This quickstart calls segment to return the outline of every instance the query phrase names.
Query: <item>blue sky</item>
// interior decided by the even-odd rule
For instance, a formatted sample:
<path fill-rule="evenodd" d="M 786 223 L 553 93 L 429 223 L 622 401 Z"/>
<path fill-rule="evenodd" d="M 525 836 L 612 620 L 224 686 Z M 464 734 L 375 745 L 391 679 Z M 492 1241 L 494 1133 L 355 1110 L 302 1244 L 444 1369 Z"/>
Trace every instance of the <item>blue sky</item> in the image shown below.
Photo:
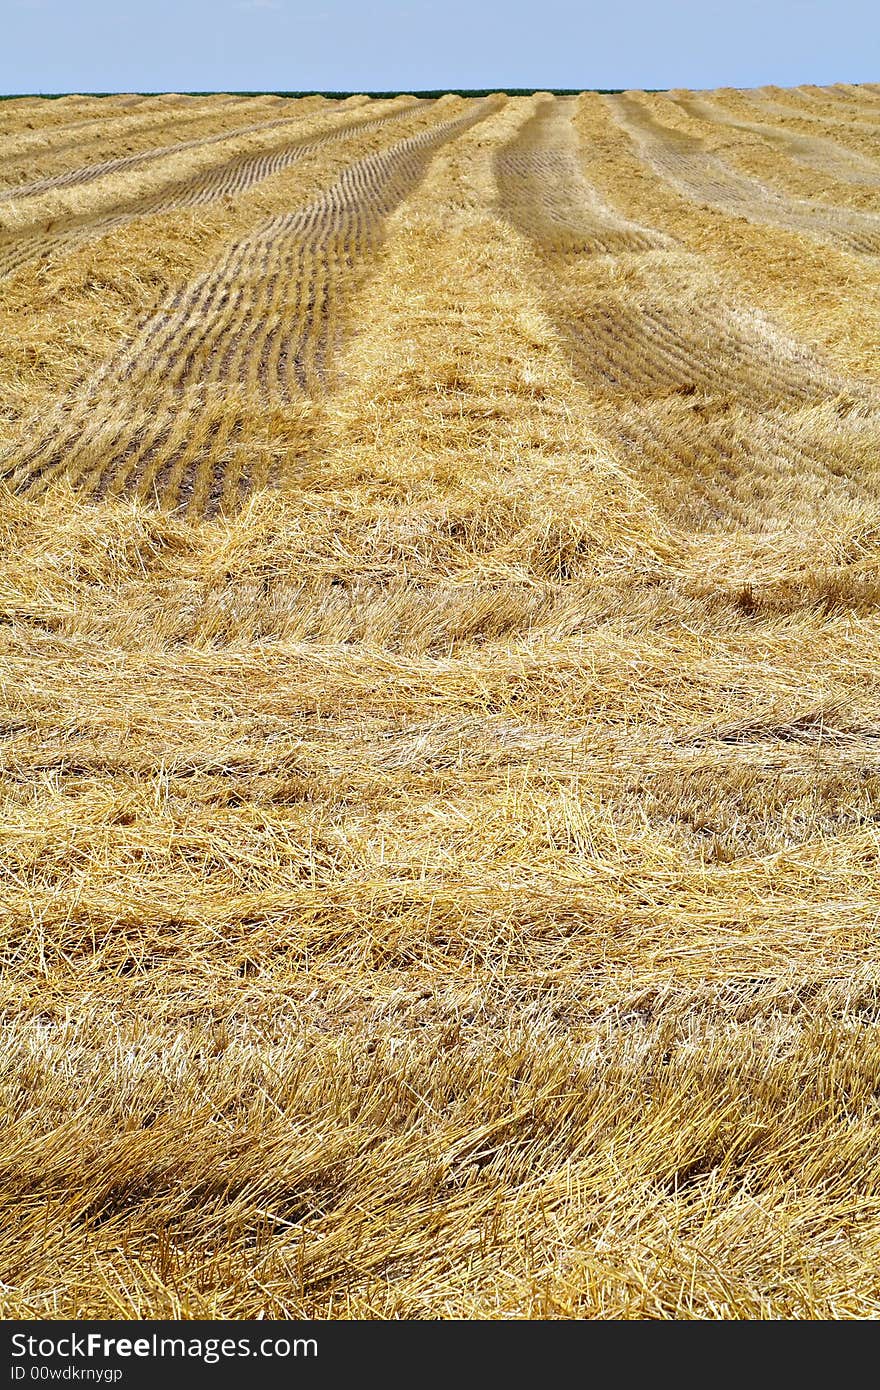
<path fill-rule="evenodd" d="M 880 6 L 876 0 L 601 0 L 426 0 L 138 0 L 1 0 L 0 91 L 363 89 L 407 90 L 458 87 L 648 87 L 828 83 L 836 81 L 880 81 Z"/>

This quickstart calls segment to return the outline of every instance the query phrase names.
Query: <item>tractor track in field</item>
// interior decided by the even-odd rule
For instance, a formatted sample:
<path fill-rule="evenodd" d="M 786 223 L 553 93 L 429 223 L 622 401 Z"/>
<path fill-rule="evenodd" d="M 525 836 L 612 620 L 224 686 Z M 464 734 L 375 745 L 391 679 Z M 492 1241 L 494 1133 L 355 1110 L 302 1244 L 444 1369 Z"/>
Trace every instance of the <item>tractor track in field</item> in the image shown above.
<path fill-rule="evenodd" d="M 863 494 L 857 476 L 844 476 L 854 457 L 865 454 L 876 431 L 880 402 L 873 388 L 832 375 L 809 349 L 788 338 L 756 311 L 707 296 L 704 271 L 670 239 L 649 228 L 628 224 L 621 235 L 619 216 L 605 206 L 580 171 L 576 137 L 562 99 L 544 105 L 496 162 L 500 212 L 532 241 L 548 270 L 546 303 L 574 375 L 591 390 L 600 428 L 635 474 L 668 479 L 668 492 L 661 504 L 696 521 L 738 525 L 744 492 L 749 494 L 749 524 L 754 526 L 755 502 L 768 525 L 777 523 L 789 488 L 792 505 L 802 505 L 805 497 L 835 497 L 845 506 Z M 801 418 L 803 413 L 846 400 L 853 416 L 820 428 Z M 553 209 L 565 207 L 564 227 L 577 230 L 562 235 Z M 591 260 L 592 272 L 585 280 L 581 273 L 585 256 Z"/>
<path fill-rule="evenodd" d="M 694 203 L 712 206 L 726 215 L 743 218 L 758 225 L 774 226 L 860 256 L 880 256 L 880 215 L 812 203 L 770 189 L 756 179 L 738 173 L 719 156 L 704 150 L 701 140 L 661 124 L 636 98 L 625 95 L 605 97 L 620 127 L 630 136 L 642 160 L 679 194 Z"/>
<path fill-rule="evenodd" d="M 270 218 L 230 248 L 211 270 L 177 290 L 68 408 L 65 421 L 6 459 L 2 476 L 20 492 L 40 491 L 64 472 L 89 499 L 138 495 L 197 516 L 239 506 L 251 488 L 275 482 L 265 461 L 246 458 L 239 444 L 256 393 L 264 410 L 323 395 L 329 387 L 332 360 L 341 339 L 346 299 L 383 238 L 385 220 L 418 184 L 436 150 L 494 109 L 491 101 L 477 104 L 457 118 L 437 123 L 350 164 L 322 194 L 297 210 Z M 120 398 L 132 406 L 120 411 Z"/>
<path fill-rule="evenodd" d="M 787 158 L 809 169 L 828 175 L 841 182 L 871 187 L 880 187 L 880 163 L 838 144 L 826 137 L 801 135 L 779 126 L 745 119 L 727 112 L 716 102 L 688 94 L 669 98 L 687 114 L 719 126 L 758 135 Z"/>
<path fill-rule="evenodd" d="M 0 280 L 17 272 L 21 267 L 53 252 L 72 250 L 88 241 L 105 236 L 135 220 L 207 205 L 224 198 L 244 194 L 262 182 L 332 144 L 412 117 L 418 108 L 407 107 L 381 116 L 352 121 L 325 134 L 282 144 L 276 148 L 247 155 L 238 155 L 187 177 L 174 179 L 167 187 L 150 194 L 133 197 L 112 210 L 56 221 L 49 231 L 43 230 L 0 239 Z"/>

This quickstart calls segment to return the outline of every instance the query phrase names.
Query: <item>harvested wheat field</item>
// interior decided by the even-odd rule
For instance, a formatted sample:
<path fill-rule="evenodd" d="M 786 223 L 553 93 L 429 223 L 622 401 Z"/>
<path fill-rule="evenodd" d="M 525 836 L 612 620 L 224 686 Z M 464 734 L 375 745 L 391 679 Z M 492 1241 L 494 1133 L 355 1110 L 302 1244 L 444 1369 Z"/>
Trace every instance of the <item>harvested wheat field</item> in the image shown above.
<path fill-rule="evenodd" d="M 0 1311 L 8 1317 L 831 1318 L 880 1315 L 880 87 L 374 100 L 201 97 L 19 99 L 0 103 L 0 362 L 3 1020 Z"/>

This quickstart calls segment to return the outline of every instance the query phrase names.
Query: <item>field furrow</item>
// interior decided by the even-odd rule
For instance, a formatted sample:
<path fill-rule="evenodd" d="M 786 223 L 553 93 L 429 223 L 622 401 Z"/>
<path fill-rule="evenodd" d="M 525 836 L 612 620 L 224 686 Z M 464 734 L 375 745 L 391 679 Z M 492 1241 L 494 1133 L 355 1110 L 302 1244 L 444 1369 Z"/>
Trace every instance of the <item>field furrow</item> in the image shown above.
<path fill-rule="evenodd" d="M 770 88 L 776 94 L 795 101 L 804 100 L 813 107 L 861 110 L 869 114 L 878 115 L 877 96 L 870 83 L 857 86 L 849 84 L 838 84 L 830 87 L 803 86 L 791 89 Z"/>
<path fill-rule="evenodd" d="M 5 191 L 14 196 L 16 183 L 26 187 L 36 181 L 31 177 L 16 178 L 17 172 L 28 166 L 42 169 L 44 177 L 71 172 L 67 169 L 47 170 L 46 164 L 59 164 L 74 152 L 80 167 L 84 164 L 84 155 L 90 151 L 104 156 L 100 163 L 106 162 L 114 148 L 119 148 L 119 156 L 143 152 L 133 149 L 131 145 L 154 141 L 163 135 L 175 134 L 194 126 L 207 127 L 201 133 L 211 135 L 210 126 L 230 122 L 229 107 L 234 107 L 237 115 L 256 117 L 266 114 L 265 101 L 230 97 L 213 99 L 192 107 L 167 101 L 159 109 L 119 116 L 114 108 L 101 115 L 47 128 L 38 128 L 12 136 L 4 136 L 0 150 L 0 181 L 8 182 L 11 174 L 14 183 Z"/>
<path fill-rule="evenodd" d="M 880 161 L 847 149 L 826 136 L 797 134 L 780 126 L 740 117 L 725 110 L 721 102 L 690 94 L 675 94 L 673 99 L 686 112 L 705 122 L 719 124 L 734 130 L 757 135 L 783 156 L 808 169 L 829 175 L 840 182 L 880 189 Z"/>
<path fill-rule="evenodd" d="M 560 255 L 644 250 L 664 244 L 664 238 L 650 233 L 616 215 L 581 176 L 572 139 L 560 117 L 556 100 L 548 99 L 526 125 L 511 147 L 495 159 L 501 212 L 528 236 Z"/>
<path fill-rule="evenodd" d="M 14 138 L 33 132 L 62 130 L 80 122 L 100 122 L 113 118 L 117 109 L 128 110 L 135 106 L 142 112 L 185 111 L 208 105 L 225 105 L 241 99 L 222 93 L 201 95 L 167 92 L 147 96 L 139 94 L 117 95 L 99 98 L 71 95 L 48 101 L 40 97 L 18 97 L 5 100 L 0 111 L 0 130 Z"/>
<path fill-rule="evenodd" d="M 877 133 L 877 122 L 864 112 L 860 114 L 847 113 L 838 107 L 820 111 L 811 103 L 801 103 L 788 99 L 784 100 L 759 90 L 752 92 L 735 92 L 735 99 L 738 104 L 760 116 L 770 114 L 787 127 L 807 133 L 825 132 L 833 136 L 836 142 L 844 142 L 848 134 L 875 140 Z"/>
<path fill-rule="evenodd" d="M 441 124 L 356 163 L 320 198 L 306 208 L 271 220 L 231 252 L 229 257 L 209 276 L 202 278 L 174 305 L 160 311 L 127 352 L 118 375 L 158 388 L 167 383 L 182 390 L 204 381 L 246 383 L 254 365 L 270 398 L 285 402 L 295 390 L 320 389 L 323 382 L 331 288 L 353 262 L 370 258 L 380 238 L 382 221 L 415 184 L 436 147 L 472 121 L 472 116 L 461 121 Z M 254 353 L 245 325 L 255 332 L 268 321 L 280 327 L 277 351 Z"/>
<path fill-rule="evenodd" d="M 864 213 L 841 207 L 829 207 L 785 196 L 757 180 L 736 172 L 722 157 L 706 150 L 700 139 L 661 123 L 641 100 L 629 95 L 607 97 L 619 125 L 630 135 L 644 160 L 682 196 L 700 205 L 708 204 L 730 216 L 741 217 L 758 224 L 774 226 L 835 246 L 856 255 L 880 256 L 880 214 Z"/>
<path fill-rule="evenodd" d="M 853 1320 L 880 1313 L 880 951 L 880 260 L 874 247 L 877 89 L 457 97 L 302 105 L 300 122 L 25 198 L 0 250 L 26 256 L 0 283 L 0 1312 L 6 1319 Z M 169 120 L 183 139 L 255 118 L 255 105 L 173 96 L 138 100 L 128 126 L 124 99 L 0 102 L 0 125 L 35 155 L 26 181 L 55 176 L 78 132 L 90 142 L 82 167 L 116 159 Z M 260 117 L 289 116 L 286 99 L 265 98 Z"/>
<path fill-rule="evenodd" d="M 237 155 L 182 179 L 172 177 L 164 188 L 154 193 L 131 197 L 92 214 L 53 219 L 48 228 L 28 229 L 11 236 L 0 236 L 0 278 L 14 273 L 29 262 L 75 248 L 124 226 L 135 220 L 203 206 L 247 193 L 264 181 L 309 158 L 324 145 L 383 128 L 386 124 L 407 119 L 413 113 L 407 106 L 379 115 L 350 119 L 317 138 L 286 140 L 274 149 L 252 155 Z"/>
<path fill-rule="evenodd" d="M 254 134 L 261 134 L 281 128 L 289 129 L 301 121 L 300 115 L 278 117 L 267 121 L 254 122 L 190 140 L 175 142 L 69 170 L 59 174 L 0 191 L 0 204 L 13 201 L 17 203 L 53 190 L 87 184 L 111 174 L 134 169 L 142 165 L 171 156 L 177 156 L 187 151 L 206 148 L 219 143 Z"/>
<path fill-rule="evenodd" d="M 85 494 L 100 500 L 108 496 L 139 495 L 173 507 L 213 507 L 234 492 L 223 483 L 222 449 L 236 447 L 235 410 L 223 411 L 226 398 L 256 393 L 262 405 L 282 407 L 325 390 L 343 323 L 346 288 L 377 251 L 386 217 L 413 190 L 438 147 L 484 117 L 492 103 L 474 103 L 459 118 L 437 121 L 385 149 L 356 161 L 319 197 L 301 209 L 269 219 L 227 252 L 214 268 L 175 292 L 145 323 L 130 344 L 101 370 L 94 385 L 74 400 L 62 421 L 53 422 L 51 433 L 15 449 L 5 465 L 5 475 L 18 490 L 42 489 L 60 475 L 76 479 Z M 119 410 L 123 400 L 132 408 L 123 419 Z"/>
<path fill-rule="evenodd" d="M 530 238 L 548 266 L 547 303 L 576 377 L 590 389 L 604 431 L 623 461 L 680 523 L 700 527 L 730 526 L 753 530 L 777 525 L 781 514 L 809 509 L 816 517 L 833 505 L 839 510 L 873 496 L 873 469 L 868 469 L 872 438 L 880 423 L 880 394 L 865 382 L 847 382 L 829 370 L 811 350 L 791 339 L 748 303 L 730 301 L 719 286 L 709 291 L 700 261 L 682 254 L 671 240 L 648 227 L 629 226 L 625 236 L 613 230 L 623 219 L 602 204 L 581 172 L 569 105 L 558 99 L 547 103 L 496 162 L 501 212 Z M 851 402 L 852 420 L 837 418 L 843 401 Z M 592 258 L 586 262 L 571 255 L 571 245 Z M 546 211 L 565 207 L 565 218 Z"/>

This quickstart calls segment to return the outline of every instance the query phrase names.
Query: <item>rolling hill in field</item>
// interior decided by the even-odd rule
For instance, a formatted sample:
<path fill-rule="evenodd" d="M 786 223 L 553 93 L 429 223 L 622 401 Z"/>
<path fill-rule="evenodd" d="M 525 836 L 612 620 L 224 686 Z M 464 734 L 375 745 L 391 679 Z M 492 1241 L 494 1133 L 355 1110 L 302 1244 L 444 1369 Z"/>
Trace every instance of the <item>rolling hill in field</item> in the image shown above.
<path fill-rule="evenodd" d="M 880 85 L 787 89 L 327 99 L 211 96 L 17 98 L 0 103 L 0 918 L 3 968 L 0 1309 L 7 1317 L 875 1317 L 880 1297 Z"/>

